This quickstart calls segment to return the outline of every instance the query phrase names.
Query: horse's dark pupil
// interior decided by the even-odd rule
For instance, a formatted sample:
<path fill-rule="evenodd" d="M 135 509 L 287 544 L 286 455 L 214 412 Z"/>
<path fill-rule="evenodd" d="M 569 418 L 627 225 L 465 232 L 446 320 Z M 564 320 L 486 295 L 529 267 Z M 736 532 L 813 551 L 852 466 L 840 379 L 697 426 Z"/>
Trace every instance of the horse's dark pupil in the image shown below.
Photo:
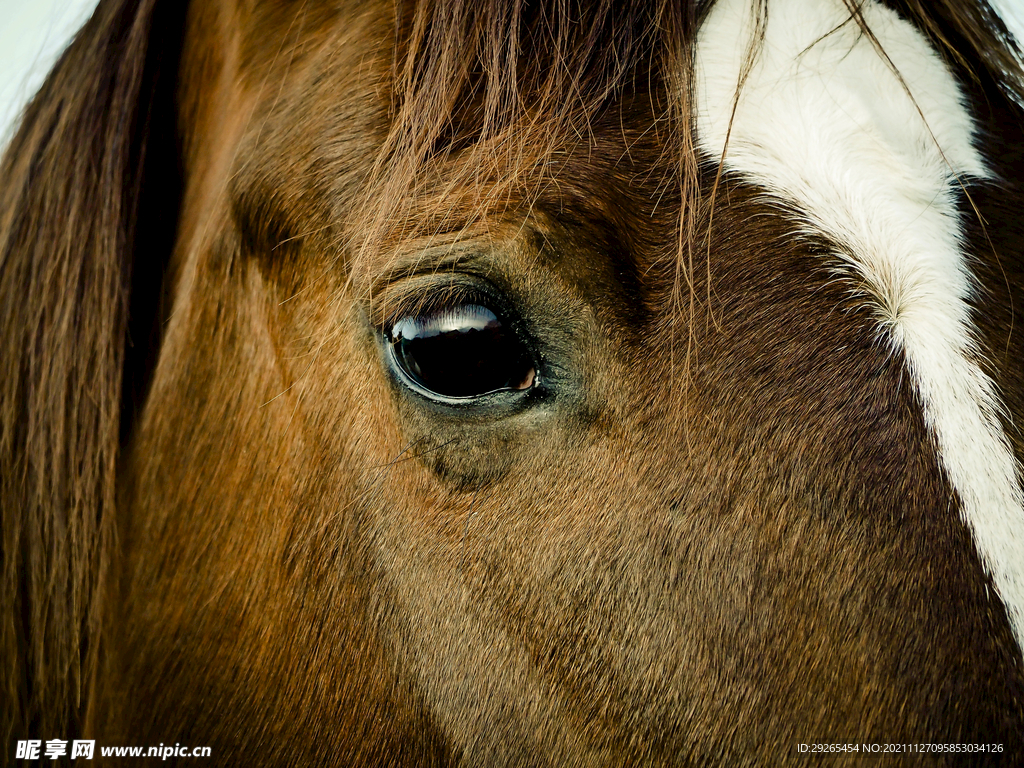
<path fill-rule="evenodd" d="M 525 389 L 532 383 L 534 366 L 529 352 L 515 334 L 505 327 L 491 310 L 478 305 L 463 305 L 455 308 L 432 314 L 404 318 L 395 325 L 390 335 L 396 362 L 414 382 L 430 392 L 447 397 L 472 397 L 503 389 Z"/>

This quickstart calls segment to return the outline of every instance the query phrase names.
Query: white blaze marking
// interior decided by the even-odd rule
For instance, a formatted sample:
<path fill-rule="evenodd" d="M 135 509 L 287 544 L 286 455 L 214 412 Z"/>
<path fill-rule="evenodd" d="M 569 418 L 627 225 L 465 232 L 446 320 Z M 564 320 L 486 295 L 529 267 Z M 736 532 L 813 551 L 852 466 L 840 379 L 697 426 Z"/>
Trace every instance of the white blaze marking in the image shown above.
<path fill-rule="evenodd" d="M 972 143 L 973 124 L 953 76 L 917 29 L 872 0 L 863 4 L 864 19 L 903 78 L 905 88 L 839 0 L 769 0 L 764 42 L 736 100 L 737 86 L 750 49 L 755 22 L 752 0 L 722 0 L 715 5 L 699 33 L 696 61 L 698 142 L 703 152 L 717 162 L 729 140 L 723 166 L 794 204 L 812 229 L 839 245 L 837 256 L 869 287 L 884 338 L 904 352 L 945 471 L 961 499 L 962 510 L 980 556 L 1006 608 L 1018 645 L 1024 648 L 1024 503 L 1018 466 L 997 417 L 1002 407 L 992 381 L 981 371 L 968 300 L 977 287 L 961 249 L 961 228 L 956 206 L 957 177 L 987 177 L 988 171 Z"/>

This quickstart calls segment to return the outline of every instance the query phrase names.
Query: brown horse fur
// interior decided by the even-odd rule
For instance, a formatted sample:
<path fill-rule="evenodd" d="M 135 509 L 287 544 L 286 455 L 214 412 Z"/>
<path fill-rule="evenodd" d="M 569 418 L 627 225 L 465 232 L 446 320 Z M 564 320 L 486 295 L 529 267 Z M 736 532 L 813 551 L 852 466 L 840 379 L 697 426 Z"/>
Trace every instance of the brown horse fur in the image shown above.
<path fill-rule="evenodd" d="M 868 311 L 821 260 L 829 245 L 801 233 L 793 210 L 697 158 L 690 115 L 692 54 L 704 3 L 432 2 L 117 0 L 102 3 L 27 110 L 0 169 L 0 502 L 3 516 L 0 729 L 6 761 L 16 739 L 94 737 L 102 743 L 212 745 L 216 764 L 372 765 L 773 764 L 799 760 L 797 742 L 995 742 L 1023 761 L 1024 669 L 1003 608 L 992 594 L 899 356 L 875 343 Z M 1024 419 L 1024 345 L 1013 310 L 1024 303 L 1021 77 L 1005 28 L 983 3 L 903 1 L 893 6 L 926 33 L 969 90 L 986 151 L 1003 181 L 972 188 L 963 205 L 979 281 L 978 330 L 1008 409 L 1006 428 L 1020 462 L 1024 446 L 1012 422 Z M 516 310 L 547 366 L 548 386 L 522 410 L 457 413 L 429 408 L 404 392 L 382 365 L 379 333 L 390 321 L 484 281 Z"/>

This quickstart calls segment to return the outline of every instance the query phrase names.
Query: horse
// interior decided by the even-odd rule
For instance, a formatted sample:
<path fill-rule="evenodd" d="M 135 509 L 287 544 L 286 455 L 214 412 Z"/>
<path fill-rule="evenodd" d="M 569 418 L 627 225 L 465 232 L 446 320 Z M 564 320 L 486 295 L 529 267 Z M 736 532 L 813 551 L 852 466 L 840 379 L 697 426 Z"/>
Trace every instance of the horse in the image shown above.
<path fill-rule="evenodd" d="M 15 741 L 84 738 L 102 745 L 172 745 L 179 763 L 199 744 L 217 765 L 779 765 L 868 754 L 890 765 L 924 752 L 941 764 L 1024 762 L 1024 496 L 1024 343 L 1017 314 L 1024 305 L 1024 71 L 1012 36 L 984 0 L 535 0 L 264 0 L 103 0 L 26 109 L 0 171 L 0 455 L 4 762 L 15 760 Z"/>

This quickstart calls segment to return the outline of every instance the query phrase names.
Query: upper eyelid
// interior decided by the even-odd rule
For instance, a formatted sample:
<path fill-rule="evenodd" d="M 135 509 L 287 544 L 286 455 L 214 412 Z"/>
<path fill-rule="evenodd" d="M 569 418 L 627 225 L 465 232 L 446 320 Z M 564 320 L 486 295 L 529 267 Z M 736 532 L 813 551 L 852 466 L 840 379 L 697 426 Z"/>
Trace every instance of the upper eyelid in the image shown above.
<path fill-rule="evenodd" d="M 377 269 L 377 276 L 370 284 L 371 293 L 376 294 L 387 291 L 391 285 L 407 279 L 465 272 L 489 271 L 496 246 L 492 243 L 482 243 L 478 240 L 461 240 L 440 244 L 431 242 L 420 248 L 409 248 L 403 253 L 397 255 L 382 269 Z"/>

